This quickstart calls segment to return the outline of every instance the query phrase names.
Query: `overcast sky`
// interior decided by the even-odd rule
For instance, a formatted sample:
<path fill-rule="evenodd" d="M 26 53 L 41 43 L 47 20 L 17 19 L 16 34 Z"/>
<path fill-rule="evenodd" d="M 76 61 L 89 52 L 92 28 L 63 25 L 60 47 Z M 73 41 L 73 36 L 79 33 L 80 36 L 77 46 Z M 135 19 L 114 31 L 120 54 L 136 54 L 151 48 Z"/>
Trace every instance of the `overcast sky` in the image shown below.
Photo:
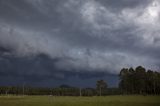
<path fill-rule="evenodd" d="M 26 83 L 33 84 L 31 83 L 47 86 L 51 84 L 56 85 L 66 83 L 76 85 L 93 86 L 93 84 L 88 85 L 88 83 L 93 82 L 101 78 L 109 81 L 109 85 L 115 85 L 118 79 L 116 76 L 123 67 L 134 67 L 141 65 L 148 69 L 159 70 L 160 62 L 160 0 L 0 0 L 0 80 L 0 84 L 20 84 L 24 82 Z M 78 80 L 79 84 L 76 83 Z"/>

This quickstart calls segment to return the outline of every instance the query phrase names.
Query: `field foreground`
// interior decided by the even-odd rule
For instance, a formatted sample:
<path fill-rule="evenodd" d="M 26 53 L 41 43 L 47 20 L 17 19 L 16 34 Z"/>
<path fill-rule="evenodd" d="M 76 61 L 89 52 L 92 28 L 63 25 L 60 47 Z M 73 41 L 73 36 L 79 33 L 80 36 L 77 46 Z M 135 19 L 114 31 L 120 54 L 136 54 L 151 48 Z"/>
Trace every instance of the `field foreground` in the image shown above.
<path fill-rule="evenodd" d="M 115 96 L 97 97 L 63 97 L 45 96 L 0 96 L 0 106 L 160 106 L 160 96 Z"/>

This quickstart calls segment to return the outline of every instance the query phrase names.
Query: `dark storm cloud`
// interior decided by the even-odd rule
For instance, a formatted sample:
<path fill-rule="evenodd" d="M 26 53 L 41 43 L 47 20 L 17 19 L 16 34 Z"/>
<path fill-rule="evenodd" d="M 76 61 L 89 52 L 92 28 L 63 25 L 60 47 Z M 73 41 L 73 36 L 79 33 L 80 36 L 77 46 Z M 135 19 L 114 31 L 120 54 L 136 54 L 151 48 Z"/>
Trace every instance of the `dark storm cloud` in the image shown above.
<path fill-rule="evenodd" d="M 62 59 L 52 59 L 47 56 L 43 54 L 42 54 L 35 57 L 25 59 L 27 58 L 20 57 L 6 56 L 1 56 L 0 61 L 0 77 L 1 81 L 0 84 L 3 85 L 16 85 L 21 86 L 23 82 L 24 83 L 29 86 L 29 85 L 38 86 L 51 86 L 49 87 L 55 86 L 66 83 L 66 84 L 70 84 L 69 85 L 73 83 L 74 86 L 83 86 L 86 84 L 76 84 L 77 81 L 82 81 L 88 79 L 92 79 L 95 83 L 97 78 L 104 78 L 109 80 L 112 81 L 113 79 L 114 83 L 113 85 L 112 82 L 108 83 L 112 86 L 115 86 L 115 82 L 116 84 L 114 77 L 115 78 L 117 82 L 117 76 L 116 75 L 112 75 L 104 72 L 88 72 L 80 71 L 76 72 L 75 70 L 66 71 L 65 69 L 61 70 L 60 70 L 56 68 L 54 63 L 61 60 Z M 89 84 L 85 86 L 92 87 L 95 85 L 92 83 Z"/>
<path fill-rule="evenodd" d="M 106 7 L 109 7 L 110 9 L 120 11 L 121 9 L 128 8 L 135 8 L 139 6 L 145 7 L 147 5 L 149 5 L 147 4 L 153 1 L 151 0 L 140 0 L 142 1 L 138 0 L 118 0 L 120 1 L 114 0 L 94 0 L 98 2 L 99 2 Z"/>
<path fill-rule="evenodd" d="M 1 76 L 5 75 L 34 76 L 47 78 L 64 78 L 74 76 L 78 74 L 81 78 L 86 77 L 95 77 L 97 73 L 118 74 L 120 69 L 123 67 L 134 67 L 138 65 L 142 65 L 148 68 L 159 69 L 160 45 L 160 3 L 158 0 L 82 0 L 0 0 L 0 52 Z M 44 58 L 39 54 L 43 54 L 47 57 Z"/>

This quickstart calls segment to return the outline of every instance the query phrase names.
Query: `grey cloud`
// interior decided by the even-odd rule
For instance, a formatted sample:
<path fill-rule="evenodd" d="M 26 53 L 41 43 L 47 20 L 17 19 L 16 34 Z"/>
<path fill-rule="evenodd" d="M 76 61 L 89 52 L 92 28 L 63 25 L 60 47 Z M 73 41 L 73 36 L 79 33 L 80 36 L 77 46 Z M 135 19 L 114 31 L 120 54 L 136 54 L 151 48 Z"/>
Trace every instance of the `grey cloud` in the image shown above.
<path fill-rule="evenodd" d="M 86 1 L 78 0 L 79 1 L 71 0 L 46 0 L 48 1 L 40 0 L 0 0 L 0 47 L 4 47 L 0 51 L 6 51 L 9 53 L 5 56 L 11 55 L 20 58 L 26 58 L 26 59 L 35 57 L 40 54 L 45 54 L 51 59 L 49 63 L 53 65 L 52 70 L 57 69 L 58 71 L 51 71 L 50 68 L 45 68 L 50 66 L 40 67 L 41 64 L 45 64 L 46 63 L 36 59 L 22 64 L 30 64 L 33 62 L 40 65 L 36 66 L 29 65 L 29 70 L 40 70 L 36 73 L 29 71 L 30 74 L 35 74 L 41 76 L 40 73 L 45 75 L 56 74 L 52 77 L 66 77 L 63 73 L 72 72 L 94 72 L 104 72 L 114 74 L 118 74 L 120 69 L 123 67 L 134 67 L 138 65 L 142 65 L 148 68 L 159 69 L 160 47 L 159 39 L 160 25 L 159 21 L 160 17 L 160 2 L 157 0 L 108 0 L 84 0 Z M 24 65 L 19 69 L 25 70 Z M 21 73 L 27 74 L 24 70 Z M 58 62 L 53 60 L 58 58 Z M 14 64 L 14 68 L 19 66 Z M 4 66 L 3 70 L 7 70 Z M 48 61 L 45 58 L 44 61 Z M 17 61 L 17 64 L 21 63 Z"/>
<path fill-rule="evenodd" d="M 118 79 L 116 75 L 112 75 L 104 72 L 92 72 L 84 71 L 84 70 L 76 72 L 75 70 L 71 70 L 69 71 L 64 69 L 62 70 L 58 69 L 55 67 L 55 63 L 61 60 L 60 58 L 54 59 L 49 58 L 47 55 L 42 54 L 35 57 L 26 58 L 22 57 L 5 56 L 1 56 L 0 61 L 0 77 L 1 81 L 0 84 L 3 85 L 19 85 L 21 86 L 24 82 L 26 85 L 39 86 L 58 86 L 58 85 L 66 83 L 66 84 L 70 84 L 75 83 L 73 84 L 79 86 L 81 85 L 77 85 L 76 82 L 79 81 L 86 79 L 94 80 L 95 81 L 91 81 L 89 85 L 88 83 L 88 86 L 94 86 L 96 79 L 103 78 L 107 78 L 108 80 L 115 81 L 114 79 L 110 78 L 111 77 Z M 85 83 L 83 82 L 82 86 L 84 86 Z M 110 84 L 115 86 L 115 84 L 110 83 Z"/>

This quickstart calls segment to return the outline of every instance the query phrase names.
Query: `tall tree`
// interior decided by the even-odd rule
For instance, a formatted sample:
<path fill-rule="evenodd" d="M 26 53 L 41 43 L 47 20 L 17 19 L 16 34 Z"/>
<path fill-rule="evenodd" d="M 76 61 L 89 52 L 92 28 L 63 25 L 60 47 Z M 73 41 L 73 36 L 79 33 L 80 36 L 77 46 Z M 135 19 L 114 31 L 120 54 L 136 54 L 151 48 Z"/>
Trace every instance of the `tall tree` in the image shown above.
<path fill-rule="evenodd" d="M 136 86 L 137 90 L 137 91 L 140 95 L 141 94 L 144 92 L 145 88 L 145 81 L 146 77 L 145 79 L 146 73 L 146 69 L 144 67 L 140 66 L 138 66 L 135 70 L 136 74 L 135 72 L 135 76 L 136 78 L 135 79 L 137 88 Z"/>
<path fill-rule="evenodd" d="M 97 87 L 98 92 L 99 90 L 99 96 L 101 96 L 103 92 L 103 89 L 104 91 L 107 87 L 107 83 L 103 80 L 98 80 L 96 85 Z"/>
<path fill-rule="evenodd" d="M 129 75 L 128 68 L 125 68 L 121 69 L 119 76 L 121 81 L 120 81 L 119 85 L 122 92 L 124 93 L 128 93 L 129 92 L 128 87 L 129 83 L 128 82 L 128 78 L 129 80 L 128 75 Z"/>

